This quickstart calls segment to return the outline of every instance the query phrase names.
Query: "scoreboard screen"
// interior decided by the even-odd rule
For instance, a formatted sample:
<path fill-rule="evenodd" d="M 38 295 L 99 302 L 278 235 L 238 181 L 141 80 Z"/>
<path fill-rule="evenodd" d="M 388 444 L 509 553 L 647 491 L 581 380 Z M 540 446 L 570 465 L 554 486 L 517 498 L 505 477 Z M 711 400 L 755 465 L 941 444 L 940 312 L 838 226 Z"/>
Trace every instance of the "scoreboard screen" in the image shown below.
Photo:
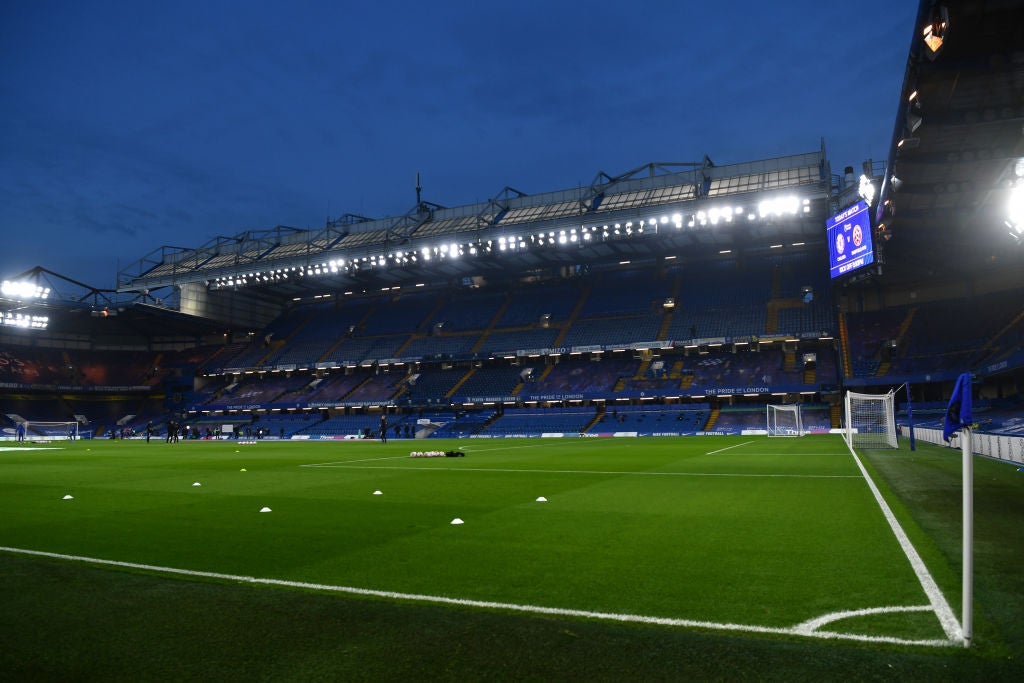
<path fill-rule="evenodd" d="M 865 201 L 861 200 L 829 219 L 826 224 L 827 238 L 829 249 L 830 276 L 834 279 L 852 273 L 875 262 L 869 207 Z"/>

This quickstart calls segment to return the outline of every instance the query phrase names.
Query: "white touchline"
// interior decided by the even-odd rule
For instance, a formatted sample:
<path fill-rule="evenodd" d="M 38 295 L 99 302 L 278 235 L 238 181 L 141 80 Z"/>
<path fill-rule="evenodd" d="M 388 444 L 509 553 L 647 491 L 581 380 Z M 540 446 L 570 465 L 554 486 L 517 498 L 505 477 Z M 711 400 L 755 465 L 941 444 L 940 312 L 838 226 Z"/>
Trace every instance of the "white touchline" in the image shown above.
<path fill-rule="evenodd" d="M 627 614 L 600 612 L 563 608 L 528 605 L 395 592 L 361 588 L 227 574 L 111 560 L 0 546 L 2 552 L 131 569 L 157 573 L 266 585 L 420 602 L 512 611 L 527 613 L 576 617 L 612 621 L 742 632 L 803 636 L 807 637 L 935 647 L 950 646 L 950 641 L 933 639 L 909 639 L 807 630 L 802 624 L 795 627 L 773 627 Z"/>
<path fill-rule="evenodd" d="M 668 476 L 746 478 L 795 478 L 818 479 L 862 479 L 857 475 L 775 474 L 712 473 L 690 472 L 628 471 L 568 470 L 493 468 L 437 467 L 429 465 L 399 467 L 391 466 L 375 466 L 349 465 L 345 463 L 300 466 L 306 467 L 353 469 L 379 469 L 400 470 L 412 472 L 428 471 L 435 472 L 474 472 L 562 474 L 611 475 Z"/>
<path fill-rule="evenodd" d="M 392 460 L 408 458 L 408 456 L 388 456 L 384 457 L 372 458 L 338 461 L 325 463 L 299 465 L 302 467 L 326 467 L 343 465 L 349 463 L 368 462 L 386 460 Z"/>
<path fill-rule="evenodd" d="M 912 544 L 853 448 L 847 443 L 848 448 L 884 515 L 914 571 L 947 637 L 950 641 L 962 642 L 962 628 L 947 601 L 919 555 Z"/>
<path fill-rule="evenodd" d="M 716 454 L 725 451 L 729 450 L 754 443 L 754 441 L 750 441 L 719 449 L 712 451 L 706 453 L 706 455 Z"/>

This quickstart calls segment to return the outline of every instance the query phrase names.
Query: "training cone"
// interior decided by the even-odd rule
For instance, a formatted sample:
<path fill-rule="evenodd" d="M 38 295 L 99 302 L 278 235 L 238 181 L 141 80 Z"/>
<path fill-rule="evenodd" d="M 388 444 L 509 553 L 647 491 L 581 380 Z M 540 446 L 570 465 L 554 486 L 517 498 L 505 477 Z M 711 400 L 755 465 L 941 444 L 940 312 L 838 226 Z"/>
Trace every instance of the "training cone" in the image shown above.
<path fill-rule="evenodd" d="M 243 468 L 239 470 L 241 471 L 239 472 L 247 472 L 247 469 Z"/>
<path fill-rule="evenodd" d="M 546 497 L 542 496 L 541 496 L 536 499 L 536 502 L 547 502 L 547 501 Z"/>
<path fill-rule="evenodd" d="M 373 493 L 373 495 L 382 495 L 382 491 L 378 490 L 375 490 Z"/>
<path fill-rule="evenodd" d="M 452 520 L 450 524 L 453 525 L 460 525 L 465 524 L 463 520 L 459 518 L 456 518 Z"/>
<path fill-rule="evenodd" d="M 260 511 L 261 513 L 266 512 L 270 512 L 272 511 L 271 508 L 267 507 L 263 507 Z"/>
<path fill-rule="evenodd" d="M 67 495 L 66 495 L 61 499 L 65 500 L 69 500 L 73 499 L 73 496 L 69 494 Z"/>
<path fill-rule="evenodd" d="M 194 487 L 200 487 L 201 485 L 201 483 L 199 482 L 195 482 L 191 485 Z"/>

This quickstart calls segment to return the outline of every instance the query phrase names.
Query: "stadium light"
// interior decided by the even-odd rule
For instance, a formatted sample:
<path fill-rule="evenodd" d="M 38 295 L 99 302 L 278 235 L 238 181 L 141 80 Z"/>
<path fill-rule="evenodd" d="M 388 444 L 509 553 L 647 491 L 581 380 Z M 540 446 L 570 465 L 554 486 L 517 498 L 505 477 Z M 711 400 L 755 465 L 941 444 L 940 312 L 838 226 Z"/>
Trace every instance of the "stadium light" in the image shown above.
<path fill-rule="evenodd" d="M 928 49 L 927 56 L 933 60 L 944 43 L 949 24 L 948 10 L 944 7 L 939 7 L 932 20 L 923 27 L 922 32 L 923 40 Z"/>
<path fill-rule="evenodd" d="M 23 313 L 12 311 L 0 312 L 0 325 L 28 329 L 46 329 L 48 326 L 48 317 Z"/>
<path fill-rule="evenodd" d="M 1011 231 L 1010 234 L 1019 240 L 1024 234 L 1024 183 L 1019 179 L 1017 185 L 1011 189 L 1007 205 L 1007 224 Z"/>
<path fill-rule="evenodd" d="M 3 280 L 0 290 L 4 296 L 20 300 L 37 299 L 47 299 L 51 291 L 50 287 L 43 287 L 32 282 L 28 281 L 15 281 Z"/>
<path fill-rule="evenodd" d="M 860 177 L 858 192 L 859 196 L 866 201 L 868 205 L 872 205 L 876 190 L 872 181 L 867 175 L 862 174 Z"/>

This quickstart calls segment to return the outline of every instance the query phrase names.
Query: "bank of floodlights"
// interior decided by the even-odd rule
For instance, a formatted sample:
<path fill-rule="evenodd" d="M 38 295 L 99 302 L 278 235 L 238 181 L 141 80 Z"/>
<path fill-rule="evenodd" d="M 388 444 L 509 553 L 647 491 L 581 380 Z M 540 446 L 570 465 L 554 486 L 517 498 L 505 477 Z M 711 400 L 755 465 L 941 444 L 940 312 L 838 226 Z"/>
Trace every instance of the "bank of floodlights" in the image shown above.
<path fill-rule="evenodd" d="M 701 226 L 727 224 L 742 220 L 751 221 L 761 220 L 770 221 L 810 213 L 810 200 L 789 195 L 766 199 L 751 207 L 709 203 L 706 207 L 690 213 L 674 212 L 617 222 L 574 226 L 498 236 L 494 239 L 467 241 L 448 241 L 414 248 L 347 258 L 337 258 L 286 268 L 235 274 L 216 278 L 208 283 L 211 288 L 232 288 L 253 285 L 271 284 L 293 279 L 355 274 L 360 271 L 415 267 L 430 263 L 479 257 L 494 254 L 527 252 L 538 249 L 563 249 L 582 246 L 591 243 L 633 239 Z"/>
<path fill-rule="evenodd" d="M 0 292 L 5 297 L 20 300 L 43 299 L 47 299 L 51 291 L 50 287 L 44 287 L 29 281 L 14 281 L 4 280 L 0 286 Z"/>
<path fill-rule="evenodd" d="M 4 311 L 0 313 L 0 325 L 28 329 L 46 329 L 48 325 L 48 316 L 35 315 L 13 311 Z"/>

